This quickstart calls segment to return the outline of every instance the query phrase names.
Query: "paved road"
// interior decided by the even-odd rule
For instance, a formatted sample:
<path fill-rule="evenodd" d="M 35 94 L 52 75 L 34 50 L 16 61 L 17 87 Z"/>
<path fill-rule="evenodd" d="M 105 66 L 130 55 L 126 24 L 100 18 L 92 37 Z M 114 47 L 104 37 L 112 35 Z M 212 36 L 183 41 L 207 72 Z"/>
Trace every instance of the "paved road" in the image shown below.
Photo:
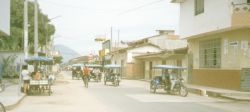
<path fill-rule="evenodd" d="M 71 80 L 70 73 L 62 72 L 62 76 L 58 77 L 58 81 L 53 87 L 54 92 L 52 96 L 29 96 L 24 99 L 19 106 L 10 112 L 167 112 L 165 111 L 174 112 L 250 112 L 249 108 L 250 102 L 236 102 L 228 100 L 217 99 L 205 97 L 198 96 L 190 94 L 188 97 L 185 97 L 166 95 L 159 91 L 158 94 L 149 93 L 148 83 L 141 81 L 123 80 L 120 87 L 116 87 L 110 86 L 106 86 L 102 83 L 91 82 L 88 88 L 84 88 L 81 80 Z"/>

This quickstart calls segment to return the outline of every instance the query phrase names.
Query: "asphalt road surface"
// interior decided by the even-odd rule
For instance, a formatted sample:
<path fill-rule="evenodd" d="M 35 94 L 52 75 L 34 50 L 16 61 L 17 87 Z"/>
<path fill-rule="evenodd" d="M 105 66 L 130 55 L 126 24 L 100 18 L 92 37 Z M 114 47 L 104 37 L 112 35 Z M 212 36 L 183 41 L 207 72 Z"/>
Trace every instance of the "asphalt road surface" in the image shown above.
<path fill-rule="evenodd" d="M 102 82 L 97 83 L 95 82 L 90 82 L 89 88 L 84 88 L 82 80 L 71 80 L 71 72 L 62 72 L 57 78 L 57 82 L 52 86 L 53 94 L 50 96 L 43 95 L 37 96 L 28 96 L 14 109 L 9 112 L 250 112 L 250 102 L 237 102 L 229 100 L 223 99 L 219 99 L 206 97 L 189 94 L 188 97 L 183 97 L 171 95 L 167 95 L 160 91 L 156 94 L 150 93 L 149 91 L 148 82 L 129 80 L 123 80 L 118 88 L 111 85 L 106 85 Z"/>

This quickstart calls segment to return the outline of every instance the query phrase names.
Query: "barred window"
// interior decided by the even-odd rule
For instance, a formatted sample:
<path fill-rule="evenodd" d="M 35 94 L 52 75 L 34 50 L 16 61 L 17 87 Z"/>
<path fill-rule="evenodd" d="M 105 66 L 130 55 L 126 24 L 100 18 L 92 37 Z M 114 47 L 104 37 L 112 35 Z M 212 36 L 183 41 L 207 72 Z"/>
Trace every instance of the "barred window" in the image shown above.
<path fill-rule="evenodd" d="M 200 58 L 199 63 L 200 61 L 200 67 L 203 68 L 220 68 L 221 64 L 221 39 L 212 39 L 214 40 L 210 40 L 200 41 L 199 46 L 199 54 Z"/>
<path fill-rule="evenodd" d="M 195 15 L 200 15 L 198 14 L 204 13 L 204 0 L 195 0 Z"/>

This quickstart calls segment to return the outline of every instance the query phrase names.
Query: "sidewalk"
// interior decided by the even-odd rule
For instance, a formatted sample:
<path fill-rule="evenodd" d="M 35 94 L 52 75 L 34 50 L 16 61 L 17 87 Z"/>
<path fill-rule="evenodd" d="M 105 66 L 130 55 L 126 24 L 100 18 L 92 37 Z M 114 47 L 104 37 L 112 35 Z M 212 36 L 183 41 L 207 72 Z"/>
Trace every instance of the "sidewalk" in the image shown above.
<path fill-rule="evenodd" d="M 194 85 L 190 84 L 186 84 L 187 87 L 189 92 L 192 93 L 197 94 L 203 96 L 217 97 L 229 99 L 237 101 L 250 101 L 250 92 L 244 92 L 233 90 L 231 90 L 216 88 L 204 86 Z M 140 79 L 140 81 L 143 81 L 150 82 L 150 80 Z"/>
<path fill-rule="evenodd" d="M 25 94 L 17 92 L 19 91 L 19 89 L 18 85 L 10 85 L 6 87 L 4 91 L 0 93 L 0 103 L 1 101 L 4 105 L 6 109 L 6 110 L 10 110 L 14 108 L 15 108 L 15 106 L 19 104 L 22 99 L 26 96 Z"/>
<path fill-rule="evenodd" d="M 238 101 L 250 101 L 250 92 L 243 92 L 234 90 L 230 90 L 217 88 L 202 86 L 187 84 L 187 87 L 190 92 L 204 96 L 219 97 L 225 98 Z"/>

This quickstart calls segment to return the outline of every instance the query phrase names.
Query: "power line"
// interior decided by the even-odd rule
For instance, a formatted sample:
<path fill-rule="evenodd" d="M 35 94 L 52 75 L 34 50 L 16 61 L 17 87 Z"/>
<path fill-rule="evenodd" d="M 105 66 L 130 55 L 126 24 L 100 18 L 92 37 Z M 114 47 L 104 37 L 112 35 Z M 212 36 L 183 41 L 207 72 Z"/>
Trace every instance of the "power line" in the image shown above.
<path fill-rule="evenodd" d="M 158 0 L 156 1 L 155 1 L 141 5 L 137 7 L 130 9 L 129 9 L 118 14 L 118 15 L 122 15 L 127 13 L 135 11 L 148 6 L 158 3 L 163 1 L 165 0 Z"/>

